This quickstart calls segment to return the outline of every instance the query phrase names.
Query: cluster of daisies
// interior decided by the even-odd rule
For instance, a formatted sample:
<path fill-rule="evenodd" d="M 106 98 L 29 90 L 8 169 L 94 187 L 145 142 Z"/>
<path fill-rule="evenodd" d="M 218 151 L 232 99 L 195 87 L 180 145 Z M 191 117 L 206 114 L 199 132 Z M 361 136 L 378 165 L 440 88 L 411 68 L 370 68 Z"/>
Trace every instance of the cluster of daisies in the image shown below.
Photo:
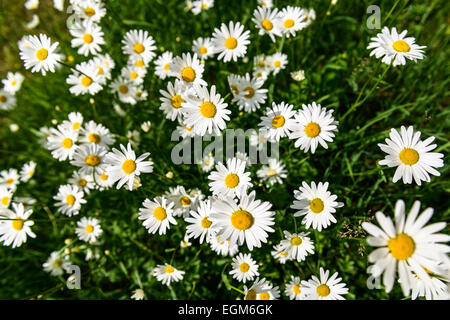
<path fill-rule="evenodd" d="M 24 80 L 24 76 L 18 72 L 13 73 L 8 71 L 6 79 L 2 79 L 3 87 L 0 91 L 0 110 L 10 110 L 15 107 L 16 103 L 16 98 L 15 96 L 21 87 Z"/>

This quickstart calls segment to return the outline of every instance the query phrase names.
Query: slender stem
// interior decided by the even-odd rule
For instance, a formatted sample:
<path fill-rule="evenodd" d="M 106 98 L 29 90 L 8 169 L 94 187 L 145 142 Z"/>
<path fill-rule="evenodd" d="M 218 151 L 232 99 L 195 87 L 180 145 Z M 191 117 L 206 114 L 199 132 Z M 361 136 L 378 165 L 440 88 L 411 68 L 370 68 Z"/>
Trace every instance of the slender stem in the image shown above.
<path fill-rule="evenodd" d="M 392 61 L 385 69 L 382 75 L 378 79 L 377 81 L 366 96 L 360 102 L 358 101 L 360 97 L 358 97 L 357 101 L 353 104 L 343 116 L 341 119 L 342 122 L 347 116 L 349 114 L 354 111 L 357 107 L 365 102 L 372 94 L 382 79 L 383 79 L 387 72 L 390 68 L 392 64 Z M 362 89 L 361 92 L 363 91 Z"/>
<path fill-rule="evenodd" d="M 235 287 L 230 284 L 226 285 L 231 289 L 232 289 L 244 295 L 246 295 L 244 294 L 246 293 L 241 290 Z"/>
<path fill-rule="evenodd" d="M 388 19 L 396 7 L 400 1 L 401 0 L 397 0 L 394 4 L 391 9 L 386 16 L 383 21 L 383 26 L 385 23 Z"/>
<path fill-rule="evenodd" d="M 61 61 L 56 61 L 59 63 L 64 66 L 69 68 L 74 71 L 78 72 L 89 78 L 92 78 L 83 72 L 79 70 L 74 67 L 67 64 Z"/>

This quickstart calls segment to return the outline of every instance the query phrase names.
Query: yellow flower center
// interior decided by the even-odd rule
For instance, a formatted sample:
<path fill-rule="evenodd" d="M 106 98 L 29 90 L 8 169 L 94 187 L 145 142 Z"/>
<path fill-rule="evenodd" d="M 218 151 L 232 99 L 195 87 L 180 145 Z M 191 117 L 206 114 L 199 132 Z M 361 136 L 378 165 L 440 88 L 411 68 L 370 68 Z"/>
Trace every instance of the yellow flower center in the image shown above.
<path fill-rule="evenodd" d="M 262 300 L 270 300 L 270 296 L 269 292 L 265 292 L 261 293 L 259 297 L 261 301 Z"/>
<path fill-rule="evenodd" d="M 408 52 L 410 51 L 410 47 L 405 41 L 401 40 L 398 40 L 394 42 L 392 46 L 393 46 L 394 50 L 396 50 L 398 52 Z"/>
<path fill-rule="evenodd" d="M 293 237 L 290 242 L 291 242 L 291 244 L 295 246 L 299 246 L 302 242 L 302 239 L 301 238 L 296 236 L 297 237 Z"/>
<path fill-rule="evenodd" d="M 186 127 L 185 125 L 185 128 L 187 131 L 191 131 L 193 127 Z"/>
<path fill-rule="evenodd" d="M 255 93 L 255 91 L 252 87 L 248 87 L 243 90 L 249 92 L 244 96 L 249 99 L 253 97 Z"/>
<path fill-rule="evenodd" d="M 294 20 L 292 19 L 286 19 L 283 24 L 285 28 L 289 28 L 288 29 L 293 27 L 294 25 Z"/>
<path fill-rule="evenodd" d="M 228 188 L 234 188 L 238 185 L 240 180 L 238 175 L 233 173 L 229 173 L 225 178 L 225 183 Z"/>
<path fill-rule="evenodd" d="M 137 79 L 138 75 L 136 72 L 131 72 L 130 74 L 130 78 L 133 79 Z"/>
<path fill-rule="evenodd" d="M 61 267 L 63 263 L 62 260 L 59 259 L 55 261 L 54 264 L 55 266 L 59 268 L 60 267 Z"/>
<path fill-rule="evenodd" d="M 93 42 L 93 36 L 90 34 L 84 34 L 83 39 L 83 41 L 87 44 L 89 44 Z"/>
<path fill-rule="evenodd" d="M 216 106 L 212 103 L 208 101 L 207 101 L 203 103 L 202 104 L 200 107 L 200 111 L 202 115 L 206 118 L 212 118 L 216 115 L 217 109 L 216 111 Z"/>
<path fill-rule="evenodd" d="M 83 187 L 87 185 L 87 180 L 85 179 L 81 179 L 78 181 L 78 185 L 82 187 Z"/>
<path fill-rule="evenodd" d="M 193 82 L 195 79 L 196 75 L 195 70 L 191 67 L 185 67 L 182 71 L 181 76 L 182 74 L 182 79 L 187 82 Z"/>
<path fill-rule="evenodd" d="M 125 85 L 121 85 L 119 88 L 119 92 L 122 94 L 127 94 L 129 90 L 127 86 Z"/>
<path fill-rule="evenodd" d="M 104 74 L 104 69 L 102 67 L 98 67 L 98 70 L 97 75 L 99 75 Z"/>
<path fill-rule="evenodd" d="M 89 7 L 84 10 L 84 11 L 87 16 L 90 17 L 94 16 L 96 12 L 94 8 Z"/>
<path fill-rule="evenodd" d="M 164 69 L 165 71 L 169 71 L 170 66 L 171 65 L 167 63 L 167 64 L 164 65 Z"/>
<path fill-rule="evenodd" d="M 72 126 L 73 130 L 78 130 L 80 126 L 80 123 L 78 122 L 74 122 Z"/>
<path fill-rule="evenodd" d="M 285 117 L 281 115 L 277 115 L 272 119 L 272 123 L 273 127 L 278 128 L 284 126 L 285 122 Z"/>
<path fill-rule="evenodd" d="M 406 260 L 412 256 L 415 250 L 415 243 L 413 239 L 405 233 L 401 233 L 394 238 L 390 238 L 388 242 L 388 248 L 390 251 L 392 256 L 398 260 Z"/>
<path fill-rule="evenodd" d="M 70 194 L 68 195 L 67 195 L 65 200 L 68 205 L 71 206 L 74 204 L 76 199 L 75 196 L 74 196 Z"/>
<path fill-rule="evenodd" d="M 94 133 L 90 133 L 88 136 L 88 140 L 92 143 L 98 144 L 101 140 L 101 138 L 98 134 Z"/>
<path fill-rule="evenodd" d="M 9 185 L 13 184 L 14 180 L 13 178 L 8 178 L 6 181 L 7 185 Z"/>
<path fill-rule="evenodd" d="M 239 230 L 246 230 L 250 228 L 253 224 L 254 223 L 254 219 L 250 212 L 241 209 L 234 212 L 231 217 L 231 222 L 234 227 Z"/>
<path fill-rule="evenodd" d="M 309 206 L 311 211 L 314 213 L 318 214 L 322 212 L 324 208 L 324 202 L 319 198 L 315 198 L 310 201 L 310 205 Z"/>
<path fill-rule="evenodd" d="M 154 209 L 154 216 L 157 220 L 162 221 L 167 218 L 167 214 L 165 209 L 161 207 L 158 207 Z"/>
<path fill-rule="evenodd" d="M 281 65 L 281 61 L 277 60 L 275 61 L 274 61 L 273 65 L 274 63 L 274 67 L 279 68 Z"/>
<path fill-rule="evenodd" d="M 300 285 L 294 285 L 293 288 L 293 292 L 298 295 L 299 294 L 301 293 Z"/>
<path fill-rule="evenodd" d="M 175 272 L 174 271 L 174 268 L 171 266 L 166 266 L 165 268 L 165 272 L 170 274 L 171 273 Z"/>
<path fill-rule="evenodd" d="M 250 267 L 248 263 L 244 262 L 240 264 L 240 271 L 245 273 L 249 271 Z"/>
<path fill-rule="evenodd" d="M 85 228 L 86 232 L 88 233 L 92 233 L 94 231 L 94 227 L 91 225 L 87 225 Z"/>
<path fill-rule="evenodd" d="M 317 290 L 317 294 L 321 297 L 325 297 L 329 295 L 330 293 L 330 289 L 327 284 L 322 284 L 318 286 L 316 290 Z"/>
<path fill-rule="evenodd" d="M 269 169 L 267 173 L 268 176 L 271 177 L 275 176 L 276 174 L 276 170 L 272 169 Z"/>
<path fill-rule="evenodd" d="M 209 216 L 205 217 L 201 220 L 201 226 L 206 229 L 210 227 L 212 223 L 208 218 L 208 217 Z"/>
<path fill-rule="evenodd" d="M 122 165 L 122 170 L 127 174 L 129 174 L 133 173 L 136 169 L 136 165 L 135 161 L 131 160 L 132 159 L 128 159 L 124 161 Z"/>
<path fill-rule="evenodd" d="M 86 164 L 88 164 L 90 166 L 97 166 L 100 162 L 100 158 L 96 155 L 88 155 L 85 160 Z"/>
<path fill-rule="evenodd" d="M 20 217 L 16 217 L 12 222 L 12 226 L 15 230 L 19 231 L 22 230 L 24 223 L 24 222 Z"/>
<path fill-rule="evenodd" d="M 141 68 L 141 66 L 142 68 L 145 64 L 143 60 L 137 60 L 136 62 L 136 66 Z"/>
<path fill-rule="evenodd" d="M 252 289 L 248 291 L 245 297 L 245 300 L 256 300 L 256 291 L 253 289 Z"/>
<path fill-rule="evenodd" d="M 6 96 L 0 95 L 0 102 L 4 103 L 8 101 L 6 100 L 8 100 Z"/>
<path fill-rule="evenodd" d="M 139 43 L 138 43 L 134 45 L 134 48 L 133 48 L 136 53 L 140 54 L 144 52 L 145 48 L 143 44 Z"/>
<path fill-rule="evenodd" d="M 273 25 L 271 21 L 267 19 L 265 19 L 261 22 L 261 26 L 266 30 L 269 31 L 273 29 Z"/>
<path fill-rule="evenodd" d="M 9 197 L 5 196 L 1 199 L 1 204 L 6 207 L 7 206 L 9 205 L 9 199 L 10 201 Z"/>
<path fill-rule="evenodd" d="M 12 86 L 14 86 L 18 83 L 17 82 L 16 80 L 12 80 L 11 83 Z"/>
<path fill-rule="evenodd" d="M 318 124 L 314 122 L 309 122 L 305 127 L 305 133 L 308 137 L 312 138 L 317 137 L 320 133 L 321 130 L 319 125 Z"/>
<path fill-rule="evenodd" d="M 225 40 L 225 47 L 228 49 L 235 49 L 237 46 L 237 39 L 233 37 L 230 37 Z"/>
<path fill-rule="evenodd" d="M 417 151 L 413 149 L 409 148 L 405 148 L 400 152 L 399 156 L 400 160 L 406 165 L 413 165 L 417 163 L 419 159 L 419 155 Z"/>
<path fill-rule="evenodd" d="M 72 139 L 68 138 L 64 138 L 66 139 L 63 139 L 62 144 L 63 147 L 67 149 L 69 149 L 73 146 L 73 142 Z"/>
<path fill-rule="evenodd" d="M 83 76 L 81 80 L 81 84 L 85 87 L 87 87 L 91 85 L 93 81 L 92 80 L 90 77 L 84 76 Z"/>
<path fill-rule="evenodd" d="M 104 174 L 106 173 L 104 172 L 100 175 L 100 179 L 104 181 L 106 181 L 108 179 L 108 175 Z"/>
<path fill-rule="evenodd" d="M 68 56 L 67 59 L 68 62 L 72 63 L 74 61 L 74 57 L 72 56 Z"/>
<path fill-rule="evenodd" d="M 203 46 L 199 48 L 199 50 L 202 55 L 205 55 L 207 52 L 207 48 Z"/>
<path fill-rule="evenodd" d="M 279 253 L 280 255 L 285 257 L 286 255 L 287 257 L 288 253 L 287 251 L 280 251 Z"/>
<path fill-rule="evenodd" d="M 44 48 L 40 48 L 42 49 L 37 50 L 36 54 L 36 58 L 41 61 L 45 60 L 47 58 L 48 54 L 48 50 Z"/>
<path fill-rule="evenodd" d="M 172 106 L 177 109 L 181 108 L 181 104 L 186 101 L 182 99 L 181 95 L 177 94 L 178 95 L 173 96 L 171 99 Z"/>
<path fill-rule="evenodd" d="M 185 196 L 184 196 L 180 199 L 180 203 L 184 206 L 190 205 L 191 203 L 191 201 L 189 197 Z"/>

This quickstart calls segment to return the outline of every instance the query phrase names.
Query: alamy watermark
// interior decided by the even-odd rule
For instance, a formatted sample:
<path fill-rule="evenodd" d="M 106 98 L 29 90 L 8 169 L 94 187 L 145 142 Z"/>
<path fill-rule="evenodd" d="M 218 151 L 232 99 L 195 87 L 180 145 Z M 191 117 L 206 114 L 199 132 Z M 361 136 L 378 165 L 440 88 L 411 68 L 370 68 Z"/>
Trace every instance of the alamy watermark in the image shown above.
<path fill-rule="evenodd" d="M 371 6 L 367 7 L 366 13 L 371 15 L 367 18 L 366 23 L 367 28 L 370 29 L 381 29 L 381 10 L 379 6 L 375 5 L 369 5 Z"/>
<path fill-rule="evenodd" d="M 79 266 L 77 265 L 68 265 L 66 269 L 67 273 L 68 273 L 72 274 L 67 278 L 66 285 L 68 289 L 81 289 L 81 271 Z"/>
<path fill-rule="evenodd" d="M 255 163 L 267 164 L 270 158 L 279 158 L 279 147 L 278 142 L 268 140 L 264 130 L 257 131 L 254 129 L 248 129 L 245 131 L 242 129 L 225 129 L 222 135 L 215 135 L 207 134 L 203 136 L 199 136 L 182 138 L 181 134 L 176 129 L 172 134 L 171 141 L 180 141 L 172 148 L 171 159 L 174 164 L 200 164 L 205 157 L 214 154 L 214 158 L 215 162 L 224 162 L 224 160 L 234 157 L 238 152 L 247 154 L 249 164 L 257 164 Z M 246 137 L 249 141 L 248 145 Z"/>

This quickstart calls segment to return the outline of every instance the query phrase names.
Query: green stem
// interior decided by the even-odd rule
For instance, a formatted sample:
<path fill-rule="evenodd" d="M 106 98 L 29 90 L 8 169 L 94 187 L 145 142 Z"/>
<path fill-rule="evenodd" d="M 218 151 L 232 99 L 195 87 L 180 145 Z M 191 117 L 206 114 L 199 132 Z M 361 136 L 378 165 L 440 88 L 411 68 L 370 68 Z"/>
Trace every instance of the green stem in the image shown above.
<path fill-rule="evenodd" d="M 386 16 L 383 21 L 383 26 L 385 23 L 393 12 L 396 7 L 400 1 L 401 0 L 397 0 L 394 4 L 391 9 Z"/>
<path fill-rule="evenodd" d="M 90 79 L 91 79 L 91 77 L 79 70 L 74 67 L 67 64 L 61 61 L 57 61 L 57 62 L 66 67 L 67 67 L 72 70 L 82 74 Z"/>

